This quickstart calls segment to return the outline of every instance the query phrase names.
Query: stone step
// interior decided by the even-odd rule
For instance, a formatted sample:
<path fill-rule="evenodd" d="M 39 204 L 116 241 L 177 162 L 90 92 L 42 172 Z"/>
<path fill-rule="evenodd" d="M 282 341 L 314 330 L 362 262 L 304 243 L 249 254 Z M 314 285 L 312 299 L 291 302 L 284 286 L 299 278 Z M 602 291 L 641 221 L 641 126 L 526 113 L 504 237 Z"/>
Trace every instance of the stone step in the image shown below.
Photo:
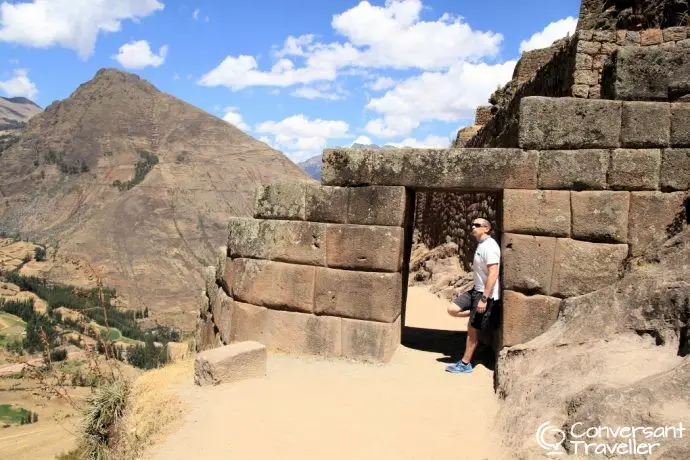
<path fill-rule="evenodd" d="M 228 345 L 198 353 L 195 362 L 195 369 L 194 380 L 197 385 L 214 385 L 239 381 L 247 379 L 264 377 L 267 373 L 266 369 L 267 359 L 266 347 L 260 343 L 252 341 L 245 341 Z"/>

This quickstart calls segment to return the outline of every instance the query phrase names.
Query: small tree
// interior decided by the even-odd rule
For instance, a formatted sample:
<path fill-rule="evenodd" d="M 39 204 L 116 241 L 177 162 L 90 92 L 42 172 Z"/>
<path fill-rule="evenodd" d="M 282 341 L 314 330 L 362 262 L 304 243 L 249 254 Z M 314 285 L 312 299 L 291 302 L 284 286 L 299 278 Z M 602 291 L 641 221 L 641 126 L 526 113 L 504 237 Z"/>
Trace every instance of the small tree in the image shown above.
<path fill-rule="evenodd" d="M 36 261 L 45 261 L 46 259 L 46 250 L 43 246 L 39 246 L 35 248 L 34 253 L 34 257 Z"/>

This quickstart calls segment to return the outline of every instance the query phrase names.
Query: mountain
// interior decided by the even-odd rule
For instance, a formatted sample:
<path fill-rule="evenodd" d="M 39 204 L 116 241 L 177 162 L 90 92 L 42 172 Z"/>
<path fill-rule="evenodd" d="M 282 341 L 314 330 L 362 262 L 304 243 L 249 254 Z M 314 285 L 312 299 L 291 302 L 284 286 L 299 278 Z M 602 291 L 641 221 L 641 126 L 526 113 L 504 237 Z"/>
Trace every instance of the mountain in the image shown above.
<path fill-rule="evenodd" d="M 316 180 L 320 181 L 321 177 L 322 163 L 322 155 L 318 155 L 298 164 L 310 177 Z"/>
<path fill-rule="evenodd" d="M 202 267 L 216 263 L 216 248 L 226 243 L 228 217 L 252 215 L 255 186 L 283 179 L 305 179 L 307 175 L 280 152 L 254 139 L 230 124 L 157 89 L 138 76 L 111 69 L 103 69 L 90 81 L 80 86 L 69 98 L 52 104 L 28 122 L 19 140 L 0 154 L 0 232 L 20 232 L 36 241 L 59 245 L 59 254 L 64 254 L 63 262 L 46 271 L 45 276 L 56 281 L 73 282 L 77 271 L 85 272 L 85 283 L 95 281 L 87 264 L 100 269 L 104 284 L 116 288 L 126 307 L 140 309 L 148 307 L 154 321 L 188 330 L 193 330 L 196 312 L 194 302 L 202 285 Z"/>
<path fill-rule="evenodd" d="M 23 97 L 9 98 L 0 97 L 0 131 L 12 130 L 21 128 L 33 116 L 41 112 L 41 108 L 33 102 Z"/>
<path fill-rule="evenodd" d="M 322 163 L 322 155 L 318 155 L 298 164 L 307 174 L 313 178 L 320 181 L 321 177 Z M 393 148 L 397 148 L 397 147 L 390 145 L 379 146 L 374 144 L 363 144 L 355 143 L 350 146 L 350 148 L 365 148 L 372 149 Z"/>

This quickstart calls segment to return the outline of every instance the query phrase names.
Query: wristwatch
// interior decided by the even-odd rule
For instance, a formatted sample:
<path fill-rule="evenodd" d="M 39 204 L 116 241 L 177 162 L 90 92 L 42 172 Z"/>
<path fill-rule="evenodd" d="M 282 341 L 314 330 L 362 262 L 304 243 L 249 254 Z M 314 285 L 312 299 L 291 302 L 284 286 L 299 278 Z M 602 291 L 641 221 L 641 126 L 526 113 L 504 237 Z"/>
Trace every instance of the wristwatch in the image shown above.
<path fill-rule="evenodd" d="M 480 300 L 484 302 L 487 302 L 488 300 L 489 299 L 485 296 L 487 295 L 482 295 Z"/>

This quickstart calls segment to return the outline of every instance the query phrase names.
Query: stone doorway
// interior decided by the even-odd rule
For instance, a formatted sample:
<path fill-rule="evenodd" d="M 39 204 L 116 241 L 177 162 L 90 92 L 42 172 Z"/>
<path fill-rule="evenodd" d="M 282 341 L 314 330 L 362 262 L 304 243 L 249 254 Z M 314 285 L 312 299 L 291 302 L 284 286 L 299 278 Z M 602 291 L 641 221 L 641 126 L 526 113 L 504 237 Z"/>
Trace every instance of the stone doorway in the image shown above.
<path fill-rule="evenodd" d="M 471 222 L 480 216 L 492 222 L 492 235 L 500 245 L 502 232 L 501 193 L 460 190 L 408 189 L 408 208 L 406 212 L 402 307 L 402 344 L 407 347 L 444 354 L 439 362 L 456 362 L 464 351 L 468 318 L 455 318 L 448 315 L 447 309 L 455 296 L 470 289 L 473 285 L 472 262 L 476 244 L 471 232 Z M 493 370 L 494 352 L 497 334 L 486 334 L 482 339 L 483 345 L 477 350 L 476 361 Z"/>

